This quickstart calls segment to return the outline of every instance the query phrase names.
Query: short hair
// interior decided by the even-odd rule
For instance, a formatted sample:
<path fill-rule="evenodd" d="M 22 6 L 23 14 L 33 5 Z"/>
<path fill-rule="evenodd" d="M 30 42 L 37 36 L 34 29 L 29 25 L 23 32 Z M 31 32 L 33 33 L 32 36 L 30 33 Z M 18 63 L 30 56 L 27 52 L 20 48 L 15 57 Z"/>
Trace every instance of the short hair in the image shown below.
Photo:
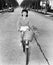
<path fill-rule="evenodd" d="M 23 9 L 21 13 L 22 13 L 22 17 L 23 16 L 23 12 L 26 12 L 26 17 L 28 17 L 28 10 L 27 9 Z"/>

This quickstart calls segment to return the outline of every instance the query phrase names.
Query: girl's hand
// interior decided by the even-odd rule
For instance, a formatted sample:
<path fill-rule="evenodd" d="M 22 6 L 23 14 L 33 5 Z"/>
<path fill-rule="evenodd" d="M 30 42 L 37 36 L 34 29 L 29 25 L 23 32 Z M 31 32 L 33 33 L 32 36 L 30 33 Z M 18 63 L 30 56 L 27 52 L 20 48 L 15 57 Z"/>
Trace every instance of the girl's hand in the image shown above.
<path fill-rule="evenodd" d="M 36 28 L 33 24 L 32 28 L 34 31 L 38 30 L 37 27 Z"/>

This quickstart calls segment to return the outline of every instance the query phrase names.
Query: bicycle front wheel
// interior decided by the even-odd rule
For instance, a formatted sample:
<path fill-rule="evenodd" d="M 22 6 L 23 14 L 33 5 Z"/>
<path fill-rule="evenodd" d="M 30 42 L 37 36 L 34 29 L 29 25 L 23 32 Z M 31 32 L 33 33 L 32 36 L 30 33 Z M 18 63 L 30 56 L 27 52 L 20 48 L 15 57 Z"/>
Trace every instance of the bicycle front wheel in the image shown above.
<path fill-rule="evenodd" d="M 29 48 L 27 48 L 25 49 L 26 53 L 26 65 L 30 64 L 29 63 Z"/>

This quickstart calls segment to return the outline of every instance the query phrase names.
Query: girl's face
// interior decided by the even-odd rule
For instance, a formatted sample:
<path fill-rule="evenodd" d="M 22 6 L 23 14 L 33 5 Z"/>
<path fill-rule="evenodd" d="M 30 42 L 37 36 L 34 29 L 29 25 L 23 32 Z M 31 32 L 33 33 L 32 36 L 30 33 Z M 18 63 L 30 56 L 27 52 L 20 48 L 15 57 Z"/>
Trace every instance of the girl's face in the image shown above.
<path fill-rule="evenodd" d="M 23 18 L 25 21 L 26 17 L 26 12 L 23 12 Z"/>

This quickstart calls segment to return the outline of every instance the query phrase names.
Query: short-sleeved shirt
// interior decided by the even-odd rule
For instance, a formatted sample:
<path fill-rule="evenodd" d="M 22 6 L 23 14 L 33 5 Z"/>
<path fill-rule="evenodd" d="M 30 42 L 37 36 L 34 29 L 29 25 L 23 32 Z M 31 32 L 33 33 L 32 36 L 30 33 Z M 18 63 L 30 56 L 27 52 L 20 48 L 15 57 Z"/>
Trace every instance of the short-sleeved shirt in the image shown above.
<path fill-rule="evenodd" d="M 17 22 L 17 30 L 20 29 L 21 26 L 31 26 L 30 23 L 30 22 L 26 16 L 26 19 L 24 21 L 23 17 L 20 17 Z"/>
<path fill-rule="evenodd" d="M 32 36 L 33 34 L 32 30 L 28 31 L 30 30 L 27 30 L 24 35 L 24 38 L 22 39 L 31 41 L 32 40 Z M 23 26 L 30 26 L 29 20 L 28 19 L 22 20 L 24 19 L 20 18 L 18 26 L 20 27 Z"/>
<path fill-rule="evenodd" d="M 25 26 L 29 25 L 29 21 L 27 17 L 25 20 L 22 18 L 20 18 L 19 21 L 19 25 L 21 26 Z"/>

